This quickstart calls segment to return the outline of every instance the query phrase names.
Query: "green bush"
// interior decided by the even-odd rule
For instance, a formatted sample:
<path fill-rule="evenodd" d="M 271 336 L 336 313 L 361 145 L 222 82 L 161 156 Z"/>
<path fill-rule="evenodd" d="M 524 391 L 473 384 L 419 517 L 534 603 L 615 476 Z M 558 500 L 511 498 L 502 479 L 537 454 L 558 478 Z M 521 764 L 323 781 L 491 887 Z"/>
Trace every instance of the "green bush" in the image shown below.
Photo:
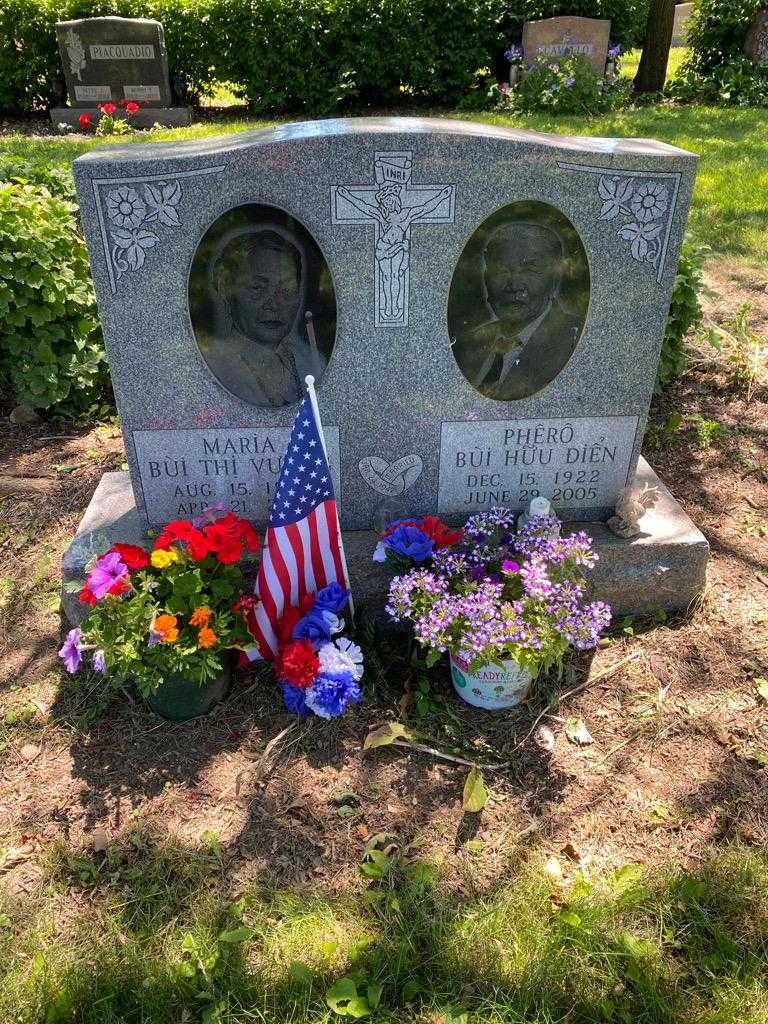
<path fill-rule="evenodd" d="M 668 89 L 670 94 L 679 100 L 743 106 L 768 104 L 768 68 L 755 66 L 744 55 L 743 48 L 746 34 L 756 12 L 765 6 L 764 0 L 697 0 L 688 28 L 689 56 Z"/>
<path fill-rule="evenodd" d="M 350 106 L 389 105 L 409 103 L 457 103 L 471 86 L 478 69 L 488 68 L 511 42 L 519 40 L 524 21 L 561 14 L 581 14 L 612 18 L 612 38 L 630 47 L 642 37 L 647 0 L 515 0 L 510 9 L 489 0 L 0 0 L 0 108 L 26 110 L 44 105 L 49 98 L 51 78 L 62 73 L 55 37 L 55 21 L 76 17 L 111 14 L 157 18 L 163 23 L 171 70 L 185 73 L 193 93 L 209 93 L 216 81 L 232 82 L 257 111 L 324 113 Z"/>
<path fill-rule="evenodd" d="M 699 297 L 703 291 L 702 267 L 710 247 L 695 244 L 686 239 L 682 247 L 671 301 L 670 310 L 663 339 L 655 387 L 657 393 L 682 374 L 687 366 L 688 352 L 685 339 L 690 330 L 699 330 L 704 317 Z"/>
<path fill-rule="evenodd" d="M 536 62 L 533 67 L 523 72 L 519 86 L 510 94 L 512 103 L 523 112 L 542 110 L 565 114 L 592 114 L 614 109 L 629 102 L 630 82 L 617 76 L 612 86 L 605 83 L 602 76 L 596 73 L 587 59 L 580 55 L 569 54 L 563 59 L 549 59 Z"/>
<path fill-rule="evenodd" d="M 16 399 L 37 409 L 53 409 L 66 414 L 92 409 L 104 395 L 109 381 L 86 250 L 77 227 L 77 206 L 44 186 L 16 180 L 0 184 L 0 384 L 11 389 Z"/>

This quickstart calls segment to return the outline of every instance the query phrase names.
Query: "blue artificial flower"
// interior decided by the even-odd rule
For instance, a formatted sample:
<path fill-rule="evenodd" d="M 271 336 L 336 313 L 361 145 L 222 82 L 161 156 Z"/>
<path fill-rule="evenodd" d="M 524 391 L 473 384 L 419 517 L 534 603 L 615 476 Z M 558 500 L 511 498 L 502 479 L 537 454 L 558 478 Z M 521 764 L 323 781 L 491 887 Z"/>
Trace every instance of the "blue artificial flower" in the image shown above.
<path fill-rule="evenodd" d="M 397 554 L 411 559 L 416 562 L 421 562 L 430 557 L 434 550 L 434 541 L 417 527 L 404 525 L 398 527 L 382 541 L 385 546 Z"/>
<path fill-rule="evenodd" d="M 315 604 L 299 621 L 293 629 L 292 636 L 294 640 L 305 638 L 309 640 L 314 644 L 319 644 L 330 640 L 335 627 L 339 625 L 339 620 L 334 613 Z"/>
<path fill-rule="evenodd" d="M 349 703 L 358 703 L 362 696 L 360 688 L 350 672 L 324 672 L 317 677 L 312 685 L 306 692 L 306 706 L 312 710 L 318 716 L 326 719 L 341 716 Z"/>
<path fill-rule="evenodd" d="M 303 688 L 295 686 L 285 682 L 281 682 L 281 686 L 284 702 L 286 707 L 291 713 L 306 716 L 310 713 L 307 708 L 306 696 L 308 691 Z"/>
<path fill-rule="evenodd" d="M 338 582 L 334 581 L 324 588 L 317 592 L 314 607 L 329 611 L 337 614 L 344 608 L 348 601 L 351 592 L 341 586 Z"/>

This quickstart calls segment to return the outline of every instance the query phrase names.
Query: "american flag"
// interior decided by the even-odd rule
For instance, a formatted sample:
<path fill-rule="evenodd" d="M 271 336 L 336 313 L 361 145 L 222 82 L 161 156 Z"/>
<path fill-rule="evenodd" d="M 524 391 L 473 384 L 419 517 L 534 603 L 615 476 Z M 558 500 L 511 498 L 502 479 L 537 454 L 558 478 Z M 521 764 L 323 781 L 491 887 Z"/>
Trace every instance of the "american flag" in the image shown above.
<path fill-rule="evenodd" d="M 276 627 L 286 608 L 295 605 L 305 593 L 313 593 L 335 581 L 347 587 L 345 565 L 340 542 L 336 503 L 331 474 L 310 396 L 306 393 L 298 410 L 287 451 L 284 457 L 271 510 L 254 594 L 261 599 L 249 622 L 263 658 L 274 658 L 277 653 Z"/>

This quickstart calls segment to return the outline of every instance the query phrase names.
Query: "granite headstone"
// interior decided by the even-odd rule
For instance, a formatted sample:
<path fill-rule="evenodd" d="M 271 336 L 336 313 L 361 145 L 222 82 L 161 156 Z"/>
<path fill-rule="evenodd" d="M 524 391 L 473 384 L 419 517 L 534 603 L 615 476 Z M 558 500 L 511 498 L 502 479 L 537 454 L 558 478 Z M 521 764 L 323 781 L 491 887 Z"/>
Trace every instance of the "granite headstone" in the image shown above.
<path fill-rule="evenodd" d="M 356 119 L 297 124 L 214 140 L 101 148 L 75 161 L 75 176 L 137 507 L 144 521 L 155 525 L 221 500 L 259 522 L 265 521 L 305 373 L 314 373 L 339 489 L 342 523 L 346 529 L 370 529 L 384 513 L 438 513 L 454 520 L 497 504 L 521 509 L 539 492 L 562 514 L 578 520 L 604 520 L 612 513 L 617 493 L 634 476 L 698 158 L 682 150 L 647 140 L 570 138 L 446 120 Z"/>
<path fill-rule="evenodd" d="M 675 6 L 671 47 L 681 47 L 687 45 L 687 31 L 693 8 L 693 3 L 680 3 Z"/>
<path fill-rule="evenodd" d="M 58 22 L 55 29 L 71 108 L 56 108 L 50 112 L 53 120 L 70 122 L 84 112 L 97 116 L 99 103 L 137 102 L 141 108 L 140 115 L 134 116 L 134 122 L 151 124 L 155 121 L 174 124 L 189 123 L 189 113 L 186 107 L 174 107 L 163 28 L 157 20 L 108 16 Z"/>
<path fill-rule="evenodd" d="M 746 56 L 756 65 L 763 65 L 768 64 L 768 8 L 756 11 L 745 38 L 744 51 Z"/>
<path fill-rule="evenodd" d="M 576 16 L 562 16 L 525 23 L 523 28 L 522 45 L 526 65 L 548 58 L 561 58 L 569 54 L 580 54 L 589 62 L 596 73 L 602 76 L 605 72 L 610 36 L 611 20 L 587 18 Z"/>

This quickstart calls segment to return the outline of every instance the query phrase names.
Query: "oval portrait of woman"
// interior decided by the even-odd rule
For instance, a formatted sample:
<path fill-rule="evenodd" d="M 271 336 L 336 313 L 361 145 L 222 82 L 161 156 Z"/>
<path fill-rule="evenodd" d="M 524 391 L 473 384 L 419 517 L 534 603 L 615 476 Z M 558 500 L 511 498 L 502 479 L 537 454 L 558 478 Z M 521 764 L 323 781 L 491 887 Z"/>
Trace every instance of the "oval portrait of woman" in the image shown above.
<path fill-rule="evenodd" d="M 453 355 L 464 377 L 484 396 L 503 401 L 526 398 L 541 390 L 561 372 L 571 357 L 582 333 L 589 303 L 590 281 L 588 263 L 582 242 L 570 221 L 556 208 L 541 202 L 518 202 L 500 209 L 474 232 L 460 257 L 452 279 L 449 297 L 448 324 Z"/>
<path fill-rule="evenodd" d="M 298 402 L 303 395 L 305 375 L 312 374 L 320 382 L 330 357 L 335 337 L 336 309 L 334 289 L 326 261 L 314 239 L 303 225 L 279 209 L 248 203 L 226 212 L 207 230 L 196 251 L 189 278 L 189 310 L 196 341 L 207 366 L 225 388 L 250 404 L 261 407 L 281 407 Z"/>

